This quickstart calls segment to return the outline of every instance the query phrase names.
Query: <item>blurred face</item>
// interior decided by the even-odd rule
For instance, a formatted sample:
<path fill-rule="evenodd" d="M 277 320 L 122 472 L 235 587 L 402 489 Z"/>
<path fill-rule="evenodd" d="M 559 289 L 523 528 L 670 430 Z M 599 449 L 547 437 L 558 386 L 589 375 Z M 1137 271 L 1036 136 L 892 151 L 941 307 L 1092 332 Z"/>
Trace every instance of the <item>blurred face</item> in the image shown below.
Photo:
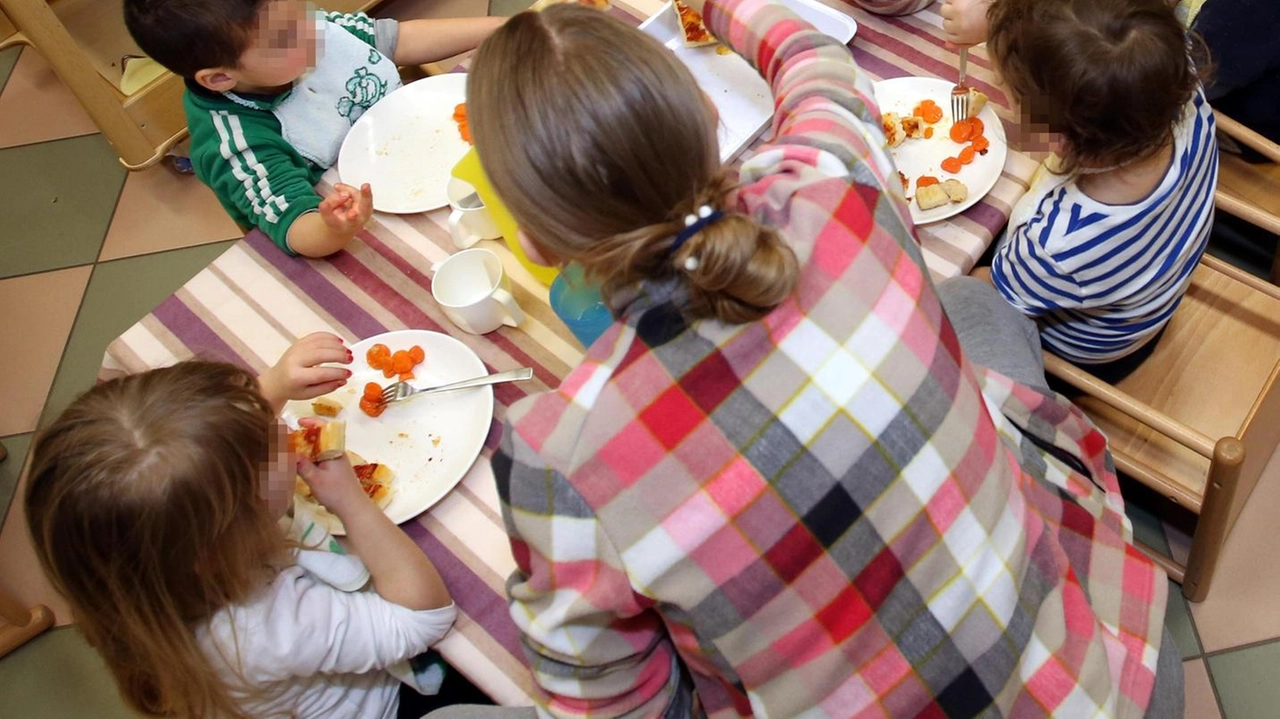
<path fill-rule="evenodd" d="M 289 507 L 294 489 L 296 472 L 294 458 L 288 453 L 287 429 L 282 422 L 276 421 L 271 427 L 270 452 L 269 459 L 259 474 L 260 479 L 259 494 L 273 516 L 282 516 Z"/>
<path fill-rule="evenodd" d="M 240 58 L 240 66 L 236 69 L 243 83 L 262 88 L 271 88 L 291 83 L 314 66 L 316 55 L 317 21 L 301 0 L 269 0 L 259 13 L 259 25 L 254 38 Z"/>
<path fill-rule="evenodd" d="M 318 20 L 307 4 L 299 0 L 270 0 L 259 10 L 258 25 L 248 46 L 241 55 L 235 68 L 214 68 L 197 72 L 195 80 L 213 91 L 264 92 L 281 89 L 291 84 L 315 65 L 317 51 Z"/>

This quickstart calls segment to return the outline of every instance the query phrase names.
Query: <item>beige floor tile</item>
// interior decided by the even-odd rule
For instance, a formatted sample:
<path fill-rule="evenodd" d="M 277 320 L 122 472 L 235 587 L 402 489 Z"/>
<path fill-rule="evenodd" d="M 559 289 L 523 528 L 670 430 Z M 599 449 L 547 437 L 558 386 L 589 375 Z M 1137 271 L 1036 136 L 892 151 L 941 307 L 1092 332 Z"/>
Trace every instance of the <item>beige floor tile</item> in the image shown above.
<path fill-rule="evenodd" d="M 9 147 L 94 133 L 98 129 L 75 97 L 60 81 L 40 54 L 27 47 L 22 53 L 0 97 L 0 147 Z"/>
<path fill-rule="evenodd" d="M 221 206 L 210 189 L 193 176 L 178 174 L 164 167 L 157 166 L 143 171 L 129 173 L 120 197 L 114 218 L 106 236 L 100 257 L 102 261 L 238 238 L 244 234 Z"/>
<path fill-rule="evenodd" d="M 1185 714 L 1186 719 L 1223 719 L 1212 687 L 1204 659 L 1198 659 L 1184 662 L 1185 692 L 1186 699 Z"/>
<path fill-rule="evenodd" d="M 53 588 L 41 569 L 30 539 L 28 525 L 21 501 L 26 481 L 25 472 L 19 480 L 15 497 L 0 528 L 0 586 L 21 604 L 28 606 L 42 604 L 52 609 L 57 626 L 69 625 L 73 619 L 69 605 Z"/>
<path fill-rule="evenodd" d="M 1228 539 L 1207 598 L 1204 602 L 1192 605 L 1192 612 L 1205 652 L 1214 652 L 1242 645 L 1280 637 L 1280 550 L 1275 524 L 1280 514 L 1280 452 L 1270 462 Z"/>
<path fill-rule="evenodd" d="M 0 412 L 0 436 L 29 432 L 34 430 L 54 379 L 91 273 L 91 267 L 79 267 L 0 280 L 0 336 L 7 371 L 0 373 L 0 396 L 5 397 L 5 411 Z"/>

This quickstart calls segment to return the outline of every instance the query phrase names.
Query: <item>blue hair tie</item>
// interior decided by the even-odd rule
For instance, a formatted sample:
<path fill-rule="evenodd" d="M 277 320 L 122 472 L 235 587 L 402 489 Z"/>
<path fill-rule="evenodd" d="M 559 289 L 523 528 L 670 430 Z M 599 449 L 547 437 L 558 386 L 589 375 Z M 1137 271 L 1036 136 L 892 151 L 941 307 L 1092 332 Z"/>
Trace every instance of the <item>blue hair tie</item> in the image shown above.
<path fill-rule="evenodd" d="M 721 210 L 716 210 L 709 205 L 703 204 L 698 210 L 696 214 L 690 213 L 684 217 L 685 228 L 679 232 L 669 250 L 669 254 L 673 257 L 685 242 L 704 228 L 722 218 L 724 214 Z M 692 271 L 697 269 L 697 258 L 690 257 L 686 262 L 686 270 Z"/>

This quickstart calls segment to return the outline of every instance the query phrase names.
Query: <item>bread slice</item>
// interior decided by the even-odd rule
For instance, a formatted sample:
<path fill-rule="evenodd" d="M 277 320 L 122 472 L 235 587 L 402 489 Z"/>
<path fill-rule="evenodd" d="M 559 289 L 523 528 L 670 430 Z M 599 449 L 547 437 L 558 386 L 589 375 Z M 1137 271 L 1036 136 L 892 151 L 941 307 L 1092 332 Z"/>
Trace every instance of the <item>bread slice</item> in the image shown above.
<path fill-rule="evenodd" d="M 950 201 L 948 196 L 940 184 L 936 184 L 923 187 L 917 187 L 915 198 L 918 205 L 921 210 L 927 210 L 946 205 Z"/>
<path fill-rule="evenodd" d="M 335 400 L 325 396 L 322 396 L 312 401 L 311 406 L 316 415 L 329 418 L 336 417 L 343 409 L 343 405 Z"/>
<path fill-rule="evenodd" d="M 955 179 L 948 179 L 941 183 L 941 187 L 951 202 L 956 203 L 964 202 L 967 199 L 968 193 L 967 187 L 960 181 Z"/>
<path fill-rule="evenodd" d="M 888 147 L 895 147 L 901 144 L 905 138 L 905 134 L 902 129 L 900 116 L 896 113 L 892 112 L 885 112 L 882 116 L 882 127 L 887 141 Z"/>
<path fill-rule="evenodd" d="M 327 421 L 316 426 L 304 427 L 289 433 L 288 438 L 289 451 L 315 462 L 330 460 L 342 456 L 345 451 L 345 421 Z"/>
<path fill-rule="evenodd" d="M 989 97 L 980 91 L 970 87 L 969 91 L 970 95 L 969 102 L 969 117 L 976 117 L 986 105 L 989 101 Z"/>
<path fill-rule="evenodd" d="M 924 134 L 924 123 L 921 118 L 914 116 L 904 116 L 900 121 L 903 132 L 908 139 L 916 139 L 923 138 Z"/>

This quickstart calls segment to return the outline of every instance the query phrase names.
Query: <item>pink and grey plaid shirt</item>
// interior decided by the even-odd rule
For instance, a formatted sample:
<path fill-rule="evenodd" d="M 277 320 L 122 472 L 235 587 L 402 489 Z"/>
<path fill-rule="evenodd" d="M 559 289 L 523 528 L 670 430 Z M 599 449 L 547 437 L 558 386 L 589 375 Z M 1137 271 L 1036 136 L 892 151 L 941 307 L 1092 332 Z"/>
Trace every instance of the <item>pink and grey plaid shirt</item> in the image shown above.
<path fill-rule="evenodd" d="M 765 0 L 723 0 L 707 5 L 710 28 L 762 71 L 776 96 L 775 138 L 743 163 L 734 209 L 778 229 L 794 248 L 803 269 L 793 296 L 761 321 L 737 326 L 690 318 L 679 282 L 645 284 L 628 299 L 617 322 L 557 390 L 515 404 L 494 467 L 518 569 L 508 581 L 512 616 L 521 630 L 545 710 L 564 717 L 653 716 L 686 712 L 691 687 L 708 715 L 793 717 L 1142 716 L 1152 690 L 1167 593 L 1164 576 L 1135 549 L 1103 437 L 1071 404 L 967 363 L 921 261 L 895 171 L 885 152 L 870 82 L 842 46 Z"/>

